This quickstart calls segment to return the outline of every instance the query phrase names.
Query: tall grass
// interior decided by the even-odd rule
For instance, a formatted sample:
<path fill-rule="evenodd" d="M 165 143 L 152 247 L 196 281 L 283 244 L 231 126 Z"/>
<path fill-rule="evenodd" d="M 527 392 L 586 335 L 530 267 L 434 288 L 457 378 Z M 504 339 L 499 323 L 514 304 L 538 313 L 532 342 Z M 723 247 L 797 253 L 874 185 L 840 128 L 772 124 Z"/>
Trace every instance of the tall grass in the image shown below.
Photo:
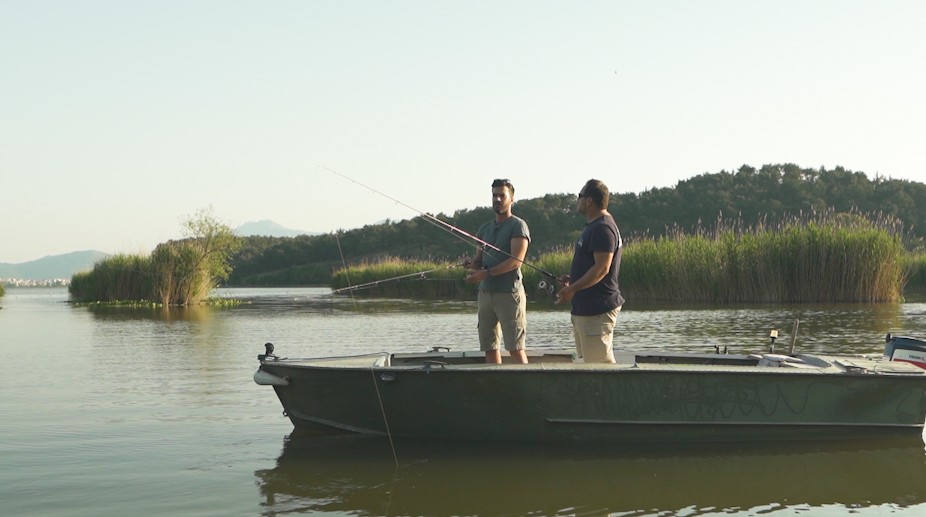
<path fill-rule="evenodd" d="M 159 244 L 149 257 L 137 255 L 115 255 L 99 261 L 90 272 L 73 275 L 69 290 L 72 300 L 80 302 L 125 302 L 130 301 L 158 303 L 164 306 L 187 306 L 202 303 L 217 285 L 219 280 L 227 278 L 230 271 L 229 260 L 231 253 L 240 246 L 240 241 L 229 227 L 213 217 L 210 209 L 201 210 L 184 222 L 186 238 Z"/>
<path fill-rule="evenodd" d="M 921 294 L 926 294 L 926 252 L 920 251 L 911 254 L 907 257 L 906 264 L 906 268 L 909 272 L 909 278 L 905 288 L 905 292 Z"/>
<path fill-rule="evenodd" d="M 465 271 L 460 265 L 444 262 L 406 260 L 390 257 L 373 262 L 357 264 L 336 270 L 331 277 L 331 289 L 348 289 L 355 294 L 394 297 L 420 297 L 457 299 L 475 295 L 475 287 L 464 282 Z"/>
<path fill-rule="evenodd" d="M 181 241 L 170 241 L 158 245 L 152 253 L 152 269 L 155 280 L 155 299 L 164 305 L 189 305 L 199 303 L 206 299 L 216 285 L 209 270 L 203 266 L 204 255 L 195 240 L 185 240 Z"/>
<path fill-rule="evenodd" d="M 152 261 L 150 257 L 139 255 L 118 254 L 104 258 L 96 263 L 91 271 L 80 273 L 73 275 L 68 289 L 71 298 L 76 301 L 132 301 L 153 300 L 154 286 L 152 271 Z"/>
<path fill-rule="evenodd" d="M 621 285 L 629 300 L 647 300 L 735 303 L 748 302 L 893 302 L 901 300 L 903 288 L 909 274 L 907 256 L 900 234 L 867 220 L 854 218 L 823 218 L 815 221 L 792 220 L 774 229 L 758 226 L 752 229 L 722 228 L 712 234 L 679 235 L 636 242 L 624 249 Z"/>
<path fill-rule="evenodd" d="M 558 277 L 569 272 L 573 254 L 571 249 L 561 249 L 542 254 L 535 260 L 527 259 L 527 263 L 533 266 L 522 265 L 521 269 L 525 290 L 528 296 L 543 299 L 548 298 L 552 300 L 555 296 L 548 291 L 542 290 L 538 287 L 541 281 L 549 285 L 552 280 L 545 273 Z M 555 289 L 560 285 L 554 281 Z"/>
<path fill-rule="evenodd" d="M 478 286 L 465 282 L 466 270 L 456 263 L 410 260 L 390 257 L 374 262 L 366 262 L 336 270 L 331 276 L 331 288 L 337 290 L 351 287 L 354 294 L 375 296 L 462 299 L 475 297 Z M 538 287 L 541 280 L 549 282 L 550 278 L 536 270 L 539 269 L 557 276 L 568 272 L 572 254 L 570 250 L 542 255 L 536 262 L 530 262 L 536 269 L 523 264 L 521 268 L 525 290 L 529 295 L 542 296 L 549 296 L 548 292 L 541 291 Z"/>
<path fill-rule="evenodd" d="M 69 289 L 71 299 L 78 302 L 146 302 L 169 306 L 186 306 L 199 304 L 207 299 L 224 271 L 210 261 L 214 257 L 204 250 L 201 240 L 187 239 L 178 241 L 168 241 L 157 246 L 150 256 L 120 254 L 107 257 L 97 262 L 91 271 L 77 274 L 72 277 Z"/>
<path fill-rule="evenodd" d="M 629 301 L 706 302 L 718 303 L 851 302 L 899 302 L 908 278 L 926 280 L 926 254 L 914 260 L 904 247 L 903 236 L 891 222 L 883 223 L 854 215 L 824 213 L 805 218 L 797 217 L 771 228 L 761 224 L 748 228 L 739 221 L 724 225 L 721 220 L 713 230 L 685 234 L 677 231 L 666 237 L 643 239 L 628 243 L 624 248 L 620 280 L 622 292 Z M 463 282 L 463 271 L 450 269 L 429 273 L 420 281 L 414 278 L 391 282 L 382 280 L 448 265 L 391 259 L 377 264 L 363 264 L 335 272 L 332 278 L 332 288 L 354 285 L 383 281 L 363 291 L 377 296 L 455 298 L 474 296 L 474 287 Z M 557 276 L 569 271 L 573 250 L 557 250 L 528 261 L 532 266 Z M 538 289 L 539 281 L 548 279 L 536 269 L 525 265 L 522 269 L 526 291 L 530 297 L 550 297 Z"/>

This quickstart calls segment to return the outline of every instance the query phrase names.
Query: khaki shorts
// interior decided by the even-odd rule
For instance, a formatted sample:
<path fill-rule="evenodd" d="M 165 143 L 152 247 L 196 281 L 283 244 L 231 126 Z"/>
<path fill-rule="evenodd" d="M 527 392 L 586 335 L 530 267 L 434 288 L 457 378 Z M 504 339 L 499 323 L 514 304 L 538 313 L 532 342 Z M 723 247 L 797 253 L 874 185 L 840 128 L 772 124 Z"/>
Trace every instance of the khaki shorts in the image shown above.
<path fill-rule="evenodd" d="M 577 357 L 583 359 L 585 363 L 614 363 L 613 348 L 613 333 L 616 319 L 622 307 L 619 307 L 611 311 L 599 315 L 589 316 L 571 316 L 577 353 Z"/>
<path fill-rule="evenodd" d="M 501 331 L 506 351 L 524 350 L 526 333 L 526 297 L 522 286 L 516 292 L 498 292 L 479 290 L 477 299 L 478 303 L 478 321 L 477 325 L 481 351 L 499 350 L 499 331 Z"/>

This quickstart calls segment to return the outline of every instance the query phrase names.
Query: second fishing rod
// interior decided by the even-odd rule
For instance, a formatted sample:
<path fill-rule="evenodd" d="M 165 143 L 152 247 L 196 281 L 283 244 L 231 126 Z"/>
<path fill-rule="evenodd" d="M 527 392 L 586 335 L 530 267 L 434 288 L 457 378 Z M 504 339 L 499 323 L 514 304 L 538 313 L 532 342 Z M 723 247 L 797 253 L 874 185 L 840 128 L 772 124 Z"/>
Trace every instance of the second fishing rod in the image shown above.
<path fill-rule="evenodd" d="M 497 246 L 478 237 L 433 215 L 420 210 L 382 192 L 372 187 L 328 167 L 319 166 L 333 174 L 369 190 L 374 193 L 405 207 L 419 214 L 425 221 L 446 231 L 457 238 L 465 242 L 474 242 L 483 247 L 483 250 L 489 249 L 506 257 L 511 258 L 524 265 L 536 271 L 547 278 L 547 282 L 542 281 L 540 286 L 541 290 L 552 290 L 554 283 L 559 281 L 555 275 L 505 251 Z"/>

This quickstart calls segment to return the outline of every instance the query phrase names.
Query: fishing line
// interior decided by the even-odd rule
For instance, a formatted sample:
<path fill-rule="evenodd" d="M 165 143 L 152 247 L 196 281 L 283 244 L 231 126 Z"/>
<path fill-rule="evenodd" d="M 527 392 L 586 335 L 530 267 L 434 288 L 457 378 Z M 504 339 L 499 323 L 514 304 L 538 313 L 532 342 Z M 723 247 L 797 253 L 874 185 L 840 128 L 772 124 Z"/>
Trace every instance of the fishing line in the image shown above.
<path fill-rule="evenodd" d="M 501 249 L 494 245 L 471 234 L 432 215 L 422 211 L 354 179 L 330 168 L 320 165 L 319 167 L 353 183 L 369 190 L 374 193 L 384 197 L 417 213 L 430 223 L 447 231 L 461 240 L 470 239 L 483 246 L 513 259 L 547 277 L 554 281 L 558 281 L 556 276 Z"/>
<path fill-rule="evenodd" d="M 340 243 L 338 233 L 337 231 L 335 234 L 337 244 L 342 262 L 342 265 L 344 269 L 345 277 L 349 287 L 350 285 L 349 272 L 344 257 Z M 351 291 L 351 297 L 355 310 L 357 309 L 356 302 L 353 296 L 353 291 Z"/>

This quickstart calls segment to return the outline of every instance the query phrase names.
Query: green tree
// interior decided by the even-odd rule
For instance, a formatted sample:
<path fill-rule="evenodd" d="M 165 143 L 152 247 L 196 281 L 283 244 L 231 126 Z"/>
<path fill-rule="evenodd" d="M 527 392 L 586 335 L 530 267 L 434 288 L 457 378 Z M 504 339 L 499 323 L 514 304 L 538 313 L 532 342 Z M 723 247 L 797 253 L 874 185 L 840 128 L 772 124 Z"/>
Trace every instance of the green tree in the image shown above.
<path fill-rule="evenodd" d="M 227 279 L 231 271 L 230 259 L 233 253 L 238 250 L 241 244 L 230 227 L 217 220 L 209 209 L 204 209 L 184 222 L 184 239 L 163 243 L 157 246 L 152 254 L 152 264 L 155 281 L 155 290 L 160 302 L 165 305 L 189 305 L 201 303 L 221 281 Z"/>

